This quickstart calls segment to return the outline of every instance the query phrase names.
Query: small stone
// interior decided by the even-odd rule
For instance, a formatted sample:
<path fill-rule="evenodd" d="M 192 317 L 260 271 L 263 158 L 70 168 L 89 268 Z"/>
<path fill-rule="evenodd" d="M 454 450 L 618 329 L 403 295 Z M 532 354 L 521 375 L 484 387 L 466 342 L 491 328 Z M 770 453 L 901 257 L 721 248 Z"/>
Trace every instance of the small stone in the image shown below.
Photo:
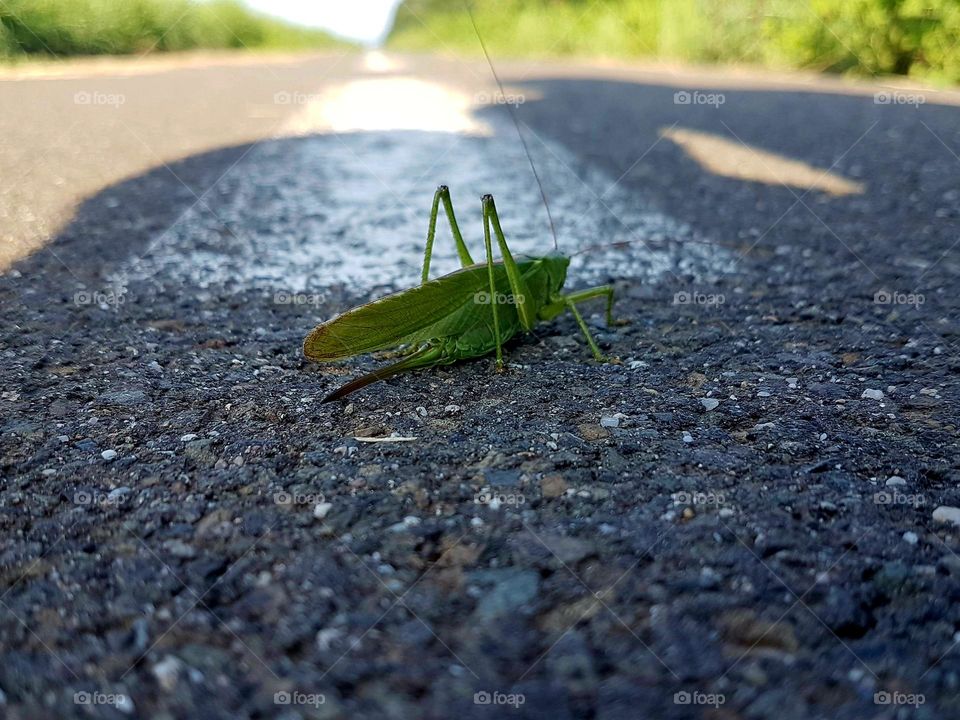
<path fill-rule="evenodd" d="M 52 476 L 56 474 L 56 470 L 52 468 L 46 468 L 48 469 L 44 469 L 41 473 L 43 476 L 48 477 Z"/>
<path fill-rule="evenodd" d="M 732 508 L 728 508 L 724 507 L 726 508 L 721 508 L 718 512 L 719 517 L 726 519 L 734 516 L 735 512 Z"/>
<path fill-rule="evenodd" d="M 445 406 L 444 411 L 448 414 L 454 414 L 460 411 L 460 406 L 455 404 L 449 404 Z"/>
<path fill-rule="evenodd" d="M 413 516 L 407 516 L 400 522 L 390 526 L 389 530 L 393 532 L 402 532 L 407 530 L 412 527 L 419 525 L 421 522 L 420 518 Z"/>
<path fill-rule="evenodd" d="M 757 397 L 766 398 L 771 396 L 771 393 L 767 391 L 760 391 L 757 393 Z"/>
<path fill-rule="evenodd" d="M 547 475 L 542 478 L 540 484 L 543 497 L 548 498 L 554 498 L 562 496 L 569 486 L 561 475 Z"/>
<path fill-rule="evenodd" d="M 685 507 L 682 512 L 682 518 L 685 520 L 690 520 L 694 518 L 696 514 L 694 510 L 689 507 Z"/>
<path fill-rule="evenodd" d="M 715 409 L 719 406 L 719 400 L 712 398 L 701 398 L 700 402 L 707 412 Z"/>
<path fill-rule="evenodd" d="M 868 388 L 863 391 L 860 398 L 866 399 L 881 400 L 884 398 L 884 394 L 882 390 Z"/>
<path fill-rule="evenodd" d="M 520 607 L 534 599 L 538 594 L 540 578 L 537 572 L 530 570 L 518 570 L 511 568 L 493 570 L 489 573 L 494 581 L 494 586 L 481 597 L 474 612 L 475 617 L 483 623 L 488 622 L 501 617 L 514 615 Z"/>
<path fill-rule="evenodd" d="M 890 476 L 886 481 L 885 485 L 889 487 L 906 485 L 907 481 L 903 478 L 898 476 Z"/>
<path fill-rule="evenodd" d="M 156 679 L 161 688 L 168 692 L 173 691 L 178 683 L 179 677 L 184 667 L 183 663 L 175 656 L 169 655 L 152 666 L 151 673 Z"/>
<path fill-rule="evenodd" d="M 189 442 L 197 439 L 198 435 L 193 433 L 189 433 L 180 437 L 180 442 Z"/>
<path fill-rule="evenodd" d="M 117 452 L 112 449 L 101 451 L 101 455 L 104 460 L 109 462 L 117 458 Z"/>
<path fill-rule="evenodd" d="M 960 508 L 949 506 L 939 506 L 934 511 L 932 516 L 934 520 L 938 522 L 949 523 L 960 525 Z"/>
<path fill-rule="evenodd" d="M 313 512 L 314 517 L 318 519 L 324 519 L 328 514 L 333 507 L 332 503 L 326 502 L 316 503 Z"/>
<path fill-rule="evenodd" d="M 591 424 L 582 424 L 577 427 L 583 440 L 592 441 L 600 440 L 609 436 L 609 430 L 599 425 Z"/>
<path fill-rule="evenodd" d="M 108 502 L 122 502 L 132 491 L 131 487 L 121 486 L 111 491 L 107 496 Z"/>
<path fill-rule="evenodd" d="M 794 377 L 785 378 L 789 389 L 796 389 L 798 382 L 798 378 Z"/>
<path fill-rule="evenodd" d="M 613 416 L 602 416 L 600 419 L 600 423 L 601 427 L 608 428 L 615 428 L 619 427 L 620 423 L 620 418 Z"/>
<path fill-rule="evenodd" d="M 689 444 L 694 442 L 694 438 L 693 437 L 689 432 L 685 431 L 684 431 L 682 435 L 682 441 Z"/>
<path fill-rule="evenodd" d="M 59 435 L 57 439 L 61 442 L 69 442 L 70 439 L 68 435 Z"/>
<path fill-rule="evenodd" d="M 185 559 L 189 559 L 196 556 L 196 552 L 194 548 L 180 540 L 169 540 L 164 543 L 164 548 L 175 557 Z"/>
<path fill-rule="evenodd" d="M 918 536 L 916 533 L 909 531 L 903 533 L 902 538 L 904 541 L 911 545 L 917 545 L 919 540 Z"/>

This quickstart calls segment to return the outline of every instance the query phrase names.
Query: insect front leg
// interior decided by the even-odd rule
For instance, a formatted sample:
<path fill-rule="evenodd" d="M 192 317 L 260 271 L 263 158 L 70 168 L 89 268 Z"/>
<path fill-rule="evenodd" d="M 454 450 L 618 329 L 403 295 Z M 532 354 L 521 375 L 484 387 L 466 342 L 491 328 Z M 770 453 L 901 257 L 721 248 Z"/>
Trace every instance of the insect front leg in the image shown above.
<path fill-rule="evenodd" d="M 421 277 L 421 283 L 427 282 L 434 243 L 439 206 L 442 201 L 448 219 L 457 249 L 458 256 L 463 267 L 475 264 L 466 246 L 456 220 L 448 186 L 440 185 L 435 193 L 431 211 Z"/>
<path fill-rule="evenodd" d="M 569 296 L 565 296 L 563 299 L 567 307 L 573 315 L 581 330 L 595 358 L 599 362 L 605 362 L 609 359 L 603 355 L 591 334 L 587 325 L 576 307 L 574 300 Z"/>
<path fill-rule="evenodd" d="M 604 285 L 567 294 L 564 298 L 576 303 L 599 297 L 606 297 L 606 323 L 608 326 L 623 325 L 628 323 L 624 320 L 616 320 L 613 315 L 613 308 L 615 299 L 614 294 L 614 287 L 611 285 Z"/>
<path fill-rule="evenodd" d="M 502 349 L 497 300 L 498 292 L 495 280 L 494 266 L 491 237 L 491 221 L 488 209 L 488 199 L 492 205 L 492 197 L 487 195 L 482 198 L 483 208 L 483 216 L 484 236 L 487 270 L 488 268 L 490 306 L 492 312 L 495 342 L 496 362 L 496 372 L 502 372 L 503 368 Z"/>
<path fill-rule="evenodd" d="M 536 319 L 532 298 L 510 251 L 500 224 L 492 195 L 487 194 L 482 198 L 485 229 L 489 221 L 496 236 L 513 298 L 522 327 L 529 332 L 535 327 Z M 490 248 L 488 243 L 487 251 L 489 260 Z"/>

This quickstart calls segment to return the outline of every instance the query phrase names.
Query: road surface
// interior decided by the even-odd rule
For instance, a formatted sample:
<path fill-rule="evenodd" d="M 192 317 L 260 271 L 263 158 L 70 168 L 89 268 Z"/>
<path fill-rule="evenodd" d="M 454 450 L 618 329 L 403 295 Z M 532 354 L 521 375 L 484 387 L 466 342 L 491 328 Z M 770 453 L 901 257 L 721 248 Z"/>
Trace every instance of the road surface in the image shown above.
<path fill-rule="evenodd" d="M 438 58 L 347 54 L 242 62 L 229 58 L 71 65 L 0 79 L 0 202 L 3 387 L 0 402 L 0 647 L 0 706 L 5 717 L 620 718 L 944 718 L 960 714 L 960 493 L 957 436 L 960 115 L 956 93 L 744 72 L 578 64 L 502 63 L 507 96 L 495 92 L 483 64 Z M 622 327 L 604 328 L 601 307 L 585 307 L 594 334 L 617 364 L 594 364 L 572 318 L 563 317 L 510 344 L 504 375 L 484 360 L 394 378 L 332 406 L 318 403 L 327 392 L 377 360 L 323 367 L 304 361 L 299 344 L 314 324 L 361 301 L 416 283 L 433 189 L 448 183 L 468 244 L 481 253 L 480 194 L 494 193 L 510 243 L 518 252 L 549 252 L 554 241 L 504 103 L 512 103 L 551 200 L 559 249 L 575 255 L 569 285 L 615 282 Z M 441 222 L 437 272 L 455 268 L 455 255 Z"/>

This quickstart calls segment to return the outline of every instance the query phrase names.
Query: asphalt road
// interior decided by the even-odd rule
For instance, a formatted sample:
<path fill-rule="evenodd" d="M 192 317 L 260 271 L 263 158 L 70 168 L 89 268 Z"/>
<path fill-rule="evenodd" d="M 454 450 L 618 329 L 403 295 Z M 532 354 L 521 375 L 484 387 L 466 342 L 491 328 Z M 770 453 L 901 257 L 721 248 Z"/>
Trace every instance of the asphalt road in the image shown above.
<path fill-rule="evenodd" d="M 503 63 L 508 89 L 551 199 L 561 249 L 576 255 L 569 286 L 614 281 L 624 326 L 604 328 L 599 306 L 588 322 L 615 364 L 593 363 L 572 319 L 566 316 L 509 345 L 510 370 L 498 376 L 488 359 L 397 377 L 332 406 L 318 404 L 325 393 L 377 360 L 321 368 L 302 359 L 299 343 L 313 324 L 364 300 L 415 283 L 432 188 L 449 183 L 468 244 L 479 247 L 479 193 L 494 192 L 512 247 L 544 253 L 552 244 L 537 192 L 503 107 L 496 104 L 483 65 L 436 59 L 348 55 L 252 64 L 221 60 L 135 70 L 120 64 L 0 82 L 2 198 L 0 488 L 0 713 L 7 717 L 734 718 L 949 718 L 960 712 L 960 496 L 957 437 L 960 115 L 955 94 L 719 71 Z M 437 270 L 454 266 L 443 230 Z"/>

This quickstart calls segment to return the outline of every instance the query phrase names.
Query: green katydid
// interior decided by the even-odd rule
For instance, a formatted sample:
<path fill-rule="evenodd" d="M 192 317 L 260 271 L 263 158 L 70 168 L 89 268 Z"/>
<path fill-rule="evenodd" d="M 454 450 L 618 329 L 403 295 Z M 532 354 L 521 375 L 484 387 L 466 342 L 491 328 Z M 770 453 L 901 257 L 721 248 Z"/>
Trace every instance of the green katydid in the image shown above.
<path fill-rule="evenodd" d="M 496 371 L 503 371 L 502 345 L 519 331 L 532 331 L 537 323 L 552 320 L 567 309 L 572 313 L 597 361 L 606 361 L 575 304 L 592 298 L 606 297 L 606 324 L 613 324 L 614 288 L 609 284 L 566 294 L 561 293 L 571 258 L 559 253 L 556 231 L 540 178 L 513 110 L 506 105 L 537 183 L 547 213 L 554 242 L 554 252 L 541 257 L 512 257 L 491 194 L 482 197 L 482 209 L 486 262 L 475 264 L 458 228 L 448 187 L 441 185 L 435 193 L 431 211 L 420 285 L 356 307 L 316 327 L 304 340 L 304 352 L 307 358 L 324 363 L 382 350 L 398 350 L 404 359 L 355 379 L 326 396 L 322 402 L 338 400 L 369 384 L 408 370 L 439 366 L 496 352 Z M 462 268 L 430 281 L 429 274 L 439 207 L 443 203 Z M 468 4 L 464 4 L 502 97 L 507 97 Z M 496 238 L 501 257 L 498 262 L 493 259 L 491 232 Z"/>
<path fill-rule="evenodd" d="M 356 307 L 316 327 L 304 340 L 304 354 L 311 360 L 326 362 L 387 349 L 398 349 L 405 356 L 398 362 L 366 374 L 329 394 L 323 402 L 337 400 L 369 384 L 407 370 L 443 365 L 496 352 L 496 370 L 503 369 L 502 345 L 519 331 L 531 331 L 538 322 L 548 321 L 569 309 L 579 326 L 596 360 L 606 361 L 575 304 L 598 297 L 606 297 L 606 323 L 613 324 L 614 287 L 608 284 L 566 294 L 562 293 L 570 258 L 557 252 L 540 257 L 521 257 L 515 260 L 507 244 L 491 194 L 482 198 L 486 263 L 474 263 L 457 224 L 448 187 L 440 186 L 435 194 L 431 211 L 420 285 Z M 440 203 L 446 211 L 462 268 L 432 280 L 428 279 Z M 502 260 L 493 260 L 491 233 L 496 239 Z"/>

